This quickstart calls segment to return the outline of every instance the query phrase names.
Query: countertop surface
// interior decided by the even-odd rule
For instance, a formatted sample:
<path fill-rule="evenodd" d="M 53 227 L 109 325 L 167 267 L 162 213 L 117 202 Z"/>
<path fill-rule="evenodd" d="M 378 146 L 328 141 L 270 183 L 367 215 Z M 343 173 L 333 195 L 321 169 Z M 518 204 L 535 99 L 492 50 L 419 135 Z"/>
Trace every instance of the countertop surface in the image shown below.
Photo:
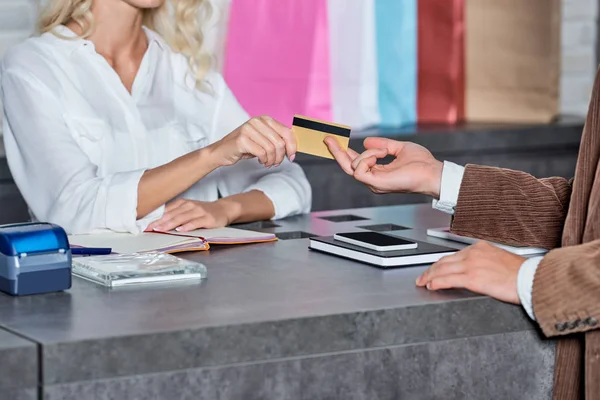
<path fill-rule="evenodd" d="M 25 388 L 36 388 L 38 379 L 37 346 L 34 342 L 25 339 L 12 333 L 0 329 L 0 398 L 7 393 L 11 389 L 15 390 Z"/>
<path fill-rule="evenodd" d="M 308 238 L 254 245 L 214 246 L 210 251 L 190 254 L 185 257 L 204 263 L 208 269 L 208 279 L 202 283 L 116 289 L 112 290 L 75 278 L 72 289 L 62 293 L 16 298 L 0 295 L 0 324 L 43 345 L 44 383 L 58 383 L 204 366 L 211 366 L 374 347 L 534 329 L 522 310 L 466 291 L 431 292 L 415 287 L 415 280 L 425 267 L 413 267 L 384 270 L 308 250 Z M 244 228 L 274 232 L 284 239 L 367 229 L 382 231 L 422 240 L 426 239 L 425 228 L 447 226 L 450 217 L 431 209 L 429 204 L 315 213 L 282 221 L 247 224 Z M 446 241 L 430 238 L 429 242 L 448 245 Z M 345 222 L 328 221 L 331 216 Z"/>

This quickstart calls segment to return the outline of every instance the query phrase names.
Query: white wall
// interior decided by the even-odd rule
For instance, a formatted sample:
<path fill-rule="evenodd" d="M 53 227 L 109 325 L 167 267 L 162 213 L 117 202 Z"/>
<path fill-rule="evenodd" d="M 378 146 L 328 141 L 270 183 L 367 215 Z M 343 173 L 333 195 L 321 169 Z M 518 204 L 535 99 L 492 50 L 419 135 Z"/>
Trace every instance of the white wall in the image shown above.
<path fill-rule="evenodd" d="M 37 7 L 37 0 L 0 0 L 0 58 L 6 49 L 10 45 L 23 39 L 30 35 L 35 22 Z"/>
<path fill-rule="evenodd" d="M 35 23 L 38 4 L 38 0 L 0 0 L 0 59 L 7 48 L 13 44 L 23 40 L 32 34 Z M 0 111 L 0 135 L 2 131 L 2 114 Z"/>
<path fill-rule="evenodd" d="M 563 4 L 562 43 L 561 105 L 562 113 L 585 115 L 597 67 L 596 60 L 597 21 L 598 13 L 598 0 L 562 0 Z"/>
<path fill-rule="evenodd" d="M 596 21 L 598 13 L 598 0 L 563 0 L 562 51 L 561 100 L 561 109 L 563 113 L 585 115 L 596 70 Z M 12 44 L 20 41 L 30 35 L 33 30 L 35 22 L 35 16 L 39 0 L 0 0 L 0 59 L 6 49 Z M 222 46 L 222 41 L 214 35 L 221 36 L 223 31 L 221 24 L 221 29 L 217 29 L 209 37 L 210 44 L 216 47 Z M 216 0 L 220 7 L 225 7 L 229 0 Z"/>

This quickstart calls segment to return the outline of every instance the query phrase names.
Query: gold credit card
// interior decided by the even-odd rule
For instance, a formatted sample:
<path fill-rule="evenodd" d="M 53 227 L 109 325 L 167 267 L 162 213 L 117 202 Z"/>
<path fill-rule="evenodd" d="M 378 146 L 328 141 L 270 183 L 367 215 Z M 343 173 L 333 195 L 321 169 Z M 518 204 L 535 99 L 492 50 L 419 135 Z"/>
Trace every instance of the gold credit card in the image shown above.
<path fill-rule="evenodd" d="M 341 148 L 345 151 L 348 149 L 351 128 L 347 126 L 296 115 L 293 121 L 292 131 L 296 138 L 297 144 L 297 151 L 300 152 L 326 158 L 333 159 L 333 157 L 324 141 L 327 136 L 330 136 L 337 140 Z"/>

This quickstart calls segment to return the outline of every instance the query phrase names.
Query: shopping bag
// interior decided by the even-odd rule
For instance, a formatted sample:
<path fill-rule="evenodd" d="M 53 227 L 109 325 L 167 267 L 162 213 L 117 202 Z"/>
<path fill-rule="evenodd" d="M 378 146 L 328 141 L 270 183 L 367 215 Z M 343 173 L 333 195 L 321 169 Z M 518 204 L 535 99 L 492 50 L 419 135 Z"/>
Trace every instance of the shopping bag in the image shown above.
<path fill-rule="evenodd" d="M 548 123 L 559 113 L 560 52 L 560 0 L 502 0 L 466 0 L 466 117 L 468 121 L 500 122 Z"/>
<path fill-rule="evenodd" d="M 417 0 L 375 0 L 377 59 L 378 87 L 379 91 L 378 95 L 382 126 L 397 126 L 415 123 L 417 119 Z"/>
<path fill-rule="evenodd" d="M 464 119 L 465 93 L 464 42 L 465 38 L 464 19 L 464 0 L 418 0 L 418 80 L 417 113 L 419 122 L 453 124 Z"/>
<path fill-rule="evenodd" d="M 330 31 L 332 102 L 333 121 L 351 126 L 356 130 L 378 125 L 380 121 L 378 94 L 377 55 L 375 32 L 375 0 L 350 1 L 346 0 L 328 0 L 329 29 Z"/>
<path fill-rule="evenodd" d="M 232 0 L 230 7 L 224 71 L 225 79 L 240 103 L 252 115 L 268 115 L 290 126 L 295 113 L 318 119 L 331 120 L 332 114 L 328 18 L 327 13 L 327 2 L 323 0 L 289 0 L 283 1 L 261 0 Z"/>

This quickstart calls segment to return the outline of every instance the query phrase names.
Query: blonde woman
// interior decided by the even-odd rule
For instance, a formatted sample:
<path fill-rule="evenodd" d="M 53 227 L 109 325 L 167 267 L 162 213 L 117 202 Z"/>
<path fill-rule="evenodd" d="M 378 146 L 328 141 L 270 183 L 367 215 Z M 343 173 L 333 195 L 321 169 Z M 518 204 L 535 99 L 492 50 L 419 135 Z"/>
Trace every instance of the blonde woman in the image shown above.
<path fill-rule="evenodd" d="M 268 117 L 249 118 L 237 102 L 220 75 L 210 69 L 210 57 L 203 53 L 200 21 L 210 13 L 206 0 L 49 0 L 40 20 L 41 36 L 30 39 L 9 50 L 2 62 L 1 78 L 5 117 L 4 130 L 7 158 L 15 180 L 36 219 L 61 224 L 69 233 L 84 233 L 102 229 L 136 233 L 149 229 L 186 231 L 198 228 L 220 227 L 233 223 L 283 217 L 310 211 L 311 189 L 300 167 L 293 163 L 297 144 L 289 129 Z"/>

